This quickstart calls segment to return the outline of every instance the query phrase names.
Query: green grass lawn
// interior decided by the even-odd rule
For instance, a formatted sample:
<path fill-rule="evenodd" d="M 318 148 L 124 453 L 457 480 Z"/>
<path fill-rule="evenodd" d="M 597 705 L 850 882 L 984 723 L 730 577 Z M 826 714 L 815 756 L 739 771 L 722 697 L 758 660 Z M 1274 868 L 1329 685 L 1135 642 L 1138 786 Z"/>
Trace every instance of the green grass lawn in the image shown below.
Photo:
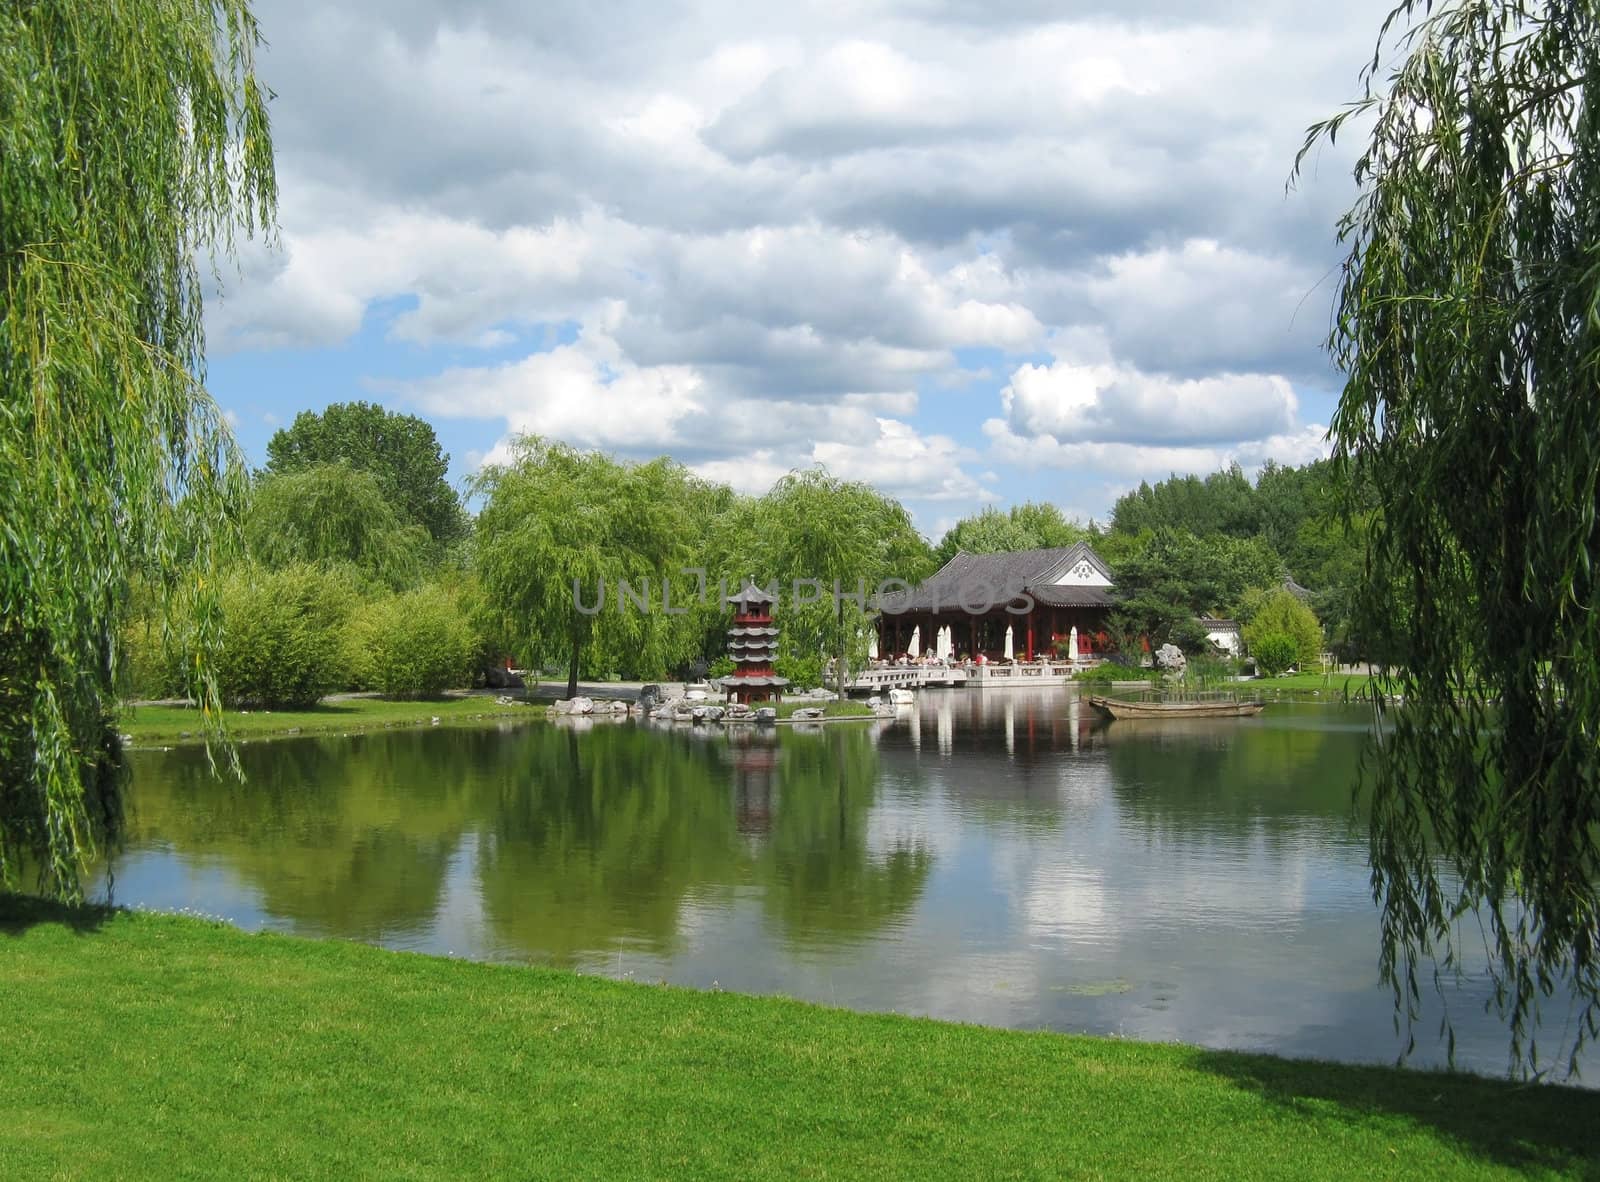
<path fill-rule="evenodd" d="M 361 945 L 252 935 L 194 918 L 66 910 L 0 895 L 0 992 L 6 1011 L 0 1075 L 0 1178 L 206 1177 L 875 1178 L 1385 1179 L 1591 1177 L 1600 1165 L 1600 1095 L 1573 1089 L 1522 1087 L 1468 1077 L 1286 1061 L 1173 1046 L 1009 1031 L 831 1010 L 794 1002 L 617 982 L 559 972 L 394 953 Z"/>
<path fill-rule="evenodd" d="M 1342 697 L 1347 691 L 1352 699 L 1366 691 L 1372 680 L 1369 676 L 1357 674 L 1334 674 L 1328 675 L 1318 672 L 1302 672 L 1285 676 L 1260 678 L 1238 684 L 1255 689 L 1301 693 L 1308 692 L 1317 692 L 1324 696 Z"/>
<path fill-rule="evenodd" d="M 325 702 L 310 710 L 224 712 L 229 735 L 237 739 L 283 737 L 291 733 L 339 733 L 391 726 L 428 725 L 435 716 L 443 723 L 465 722 L 498 717 L 543 718 L 544 706 L 519 704 L 499 706 L 491 696 L 448 697 L 433 701 L 395 701 L 376 698 L 346 698 Z M 125 708 L 119 713 L 118 729 L 132 736 L 135 744 L 198 742 L 203 738 L 198 710 L 179 706 L 145 705 Z"/>

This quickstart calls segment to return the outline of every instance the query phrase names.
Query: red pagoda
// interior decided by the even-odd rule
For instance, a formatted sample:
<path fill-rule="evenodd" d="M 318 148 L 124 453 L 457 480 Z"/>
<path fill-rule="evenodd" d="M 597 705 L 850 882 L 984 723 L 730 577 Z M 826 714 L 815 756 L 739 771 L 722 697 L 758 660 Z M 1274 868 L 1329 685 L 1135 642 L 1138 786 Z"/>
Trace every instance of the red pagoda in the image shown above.
<path fill-rule="evenodd" d="M 789 684 L 787 679 L 775 675 L 773 667 L 779 630 L 773 623 L 771 610 L 776 598 L 748 582 L 743 589 L 726 600 L 734 609 L 733 624 L 729 632 L 728 652 L 735 665 L 733 676 L 720 679 L 729 699 L 747 704 L 781 699 L 783 687 Z"/>

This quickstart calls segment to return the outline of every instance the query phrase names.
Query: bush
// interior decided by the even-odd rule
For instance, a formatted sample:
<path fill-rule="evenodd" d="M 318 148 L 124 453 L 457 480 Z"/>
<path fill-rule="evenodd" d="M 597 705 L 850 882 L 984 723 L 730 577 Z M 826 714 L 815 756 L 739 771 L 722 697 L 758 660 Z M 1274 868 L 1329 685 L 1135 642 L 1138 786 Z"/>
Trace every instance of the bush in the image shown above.
<path fill-rule="evenodd" d="M 807 657 L 781 656 L 774 661 L 774 670 L 777 675 L 789 679 L 792 688 L 797 689 L 815 688 L 821 686 L 823 664 L 821 658 L 815 656 Z"/>
<path fill-rule="evenodd" d="M 1274 632 L 1259 637 L 1252 646 L 1252 651 L 1259 669 L 1264 675 L 1273 676 L 1288 669 L 1296 660 L 1298 649 L 1295 639 L 1286 633 Z"/>
<path fill-rule="evenodd" d="M 715 679 L 731 676 L 735 670 L 735 663 L 732 658 L 725 655 L 717 658 L 710 664 L 708 671 L 708 677 Z"/>
<path fill-rule="evenodd" d="M 1249 622 L 1243 630 L 1243 638 L 1249 649 L 1259 657 L 1258 646 L 1263 638 L 1274 635 L 1289 636 L 1295 647 L 1295 653 L 1284 666 L 1298 662 L 1303 666 L 1315 664 L 1320 658 L 1323 646 L 1323 633 L 1315 613 L 1288 590 L 1279 589 L 1266 595 L 1254 609 Z"/>
<path fill-rule="evenodd" d="M 255 567 L 242 567 L 226 577 L 222 593 L 223 642 L 217 665 L 218 684 L 225 704 L 270 707 L 308 707 L 350 680 L 344 635 L 357 595 L 349 578 L 305 565 L 293 565 L 276 572 Z"/>
<path fill-rule="evenodd" d="M 1103 684 L 1118 681 L 1134 681 L 1145 680 L 1155 682 L 1161 679 L 1160 671 L 1152 668 L 1145 668 L 1108 661 L 1080 671 L 1074 675 L 1073 681 L 1095 684 Z"/>
<path fill-rule="evenodd" d="M 372 603 L 362 611 L 354 630 L 360 645 L 360 674 L 364 682 L 384 695 L 397 698 L 437 697 L 442 691 L 466 685 L 479 647 L 477 636 L 460 604 L 447 591 L 435 585 Z"/>

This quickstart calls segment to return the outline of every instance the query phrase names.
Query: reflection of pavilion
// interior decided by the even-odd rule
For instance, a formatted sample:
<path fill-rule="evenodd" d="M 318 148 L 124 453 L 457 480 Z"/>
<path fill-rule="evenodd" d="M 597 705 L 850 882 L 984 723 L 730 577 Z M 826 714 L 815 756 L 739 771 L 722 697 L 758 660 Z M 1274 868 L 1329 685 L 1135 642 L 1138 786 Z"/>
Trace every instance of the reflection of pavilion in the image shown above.
<path fill-rule="evenodd" d="M 1094 712 L 1076 690 L 1020 688 L 1006 695 L 990 695 L 968 689 L 921 695 L 909 719 L 911 744 L 920 749 L 927 740 L 923 732 L 931 724 L 939 755 L 949 757 L 957 748 L 984 751 L 998 730 L 1003 737 L 1006 756 L 1013 761 L 1063 751 L 1078 751 L 1098 744 L 1101 729 Z"/>
<path fill-rule="evenodd" d="M 728 748 L 733 771 L 733 803 L 737 832 L 748 837 L 764 837 L 770 833 L 776 803 L 778 748 L 776 735 L 760 731 L 731 735 Z"/>

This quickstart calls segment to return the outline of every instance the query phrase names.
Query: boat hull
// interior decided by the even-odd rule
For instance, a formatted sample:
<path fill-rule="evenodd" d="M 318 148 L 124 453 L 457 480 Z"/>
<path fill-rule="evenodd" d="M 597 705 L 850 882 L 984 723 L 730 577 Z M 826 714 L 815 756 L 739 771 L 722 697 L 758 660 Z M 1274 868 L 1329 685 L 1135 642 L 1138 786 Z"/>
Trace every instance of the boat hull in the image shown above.
<path fill-rule="evenodd" d="M 1098 697 L 1089 698 L 1091 705 L 1116 719 L 1122 720 L 1141 719 L 1170 719 L 1244 717 L 1259 714 L 1265 709 L 1265 704 L 1258 702 L 1142 702 Z"/>

